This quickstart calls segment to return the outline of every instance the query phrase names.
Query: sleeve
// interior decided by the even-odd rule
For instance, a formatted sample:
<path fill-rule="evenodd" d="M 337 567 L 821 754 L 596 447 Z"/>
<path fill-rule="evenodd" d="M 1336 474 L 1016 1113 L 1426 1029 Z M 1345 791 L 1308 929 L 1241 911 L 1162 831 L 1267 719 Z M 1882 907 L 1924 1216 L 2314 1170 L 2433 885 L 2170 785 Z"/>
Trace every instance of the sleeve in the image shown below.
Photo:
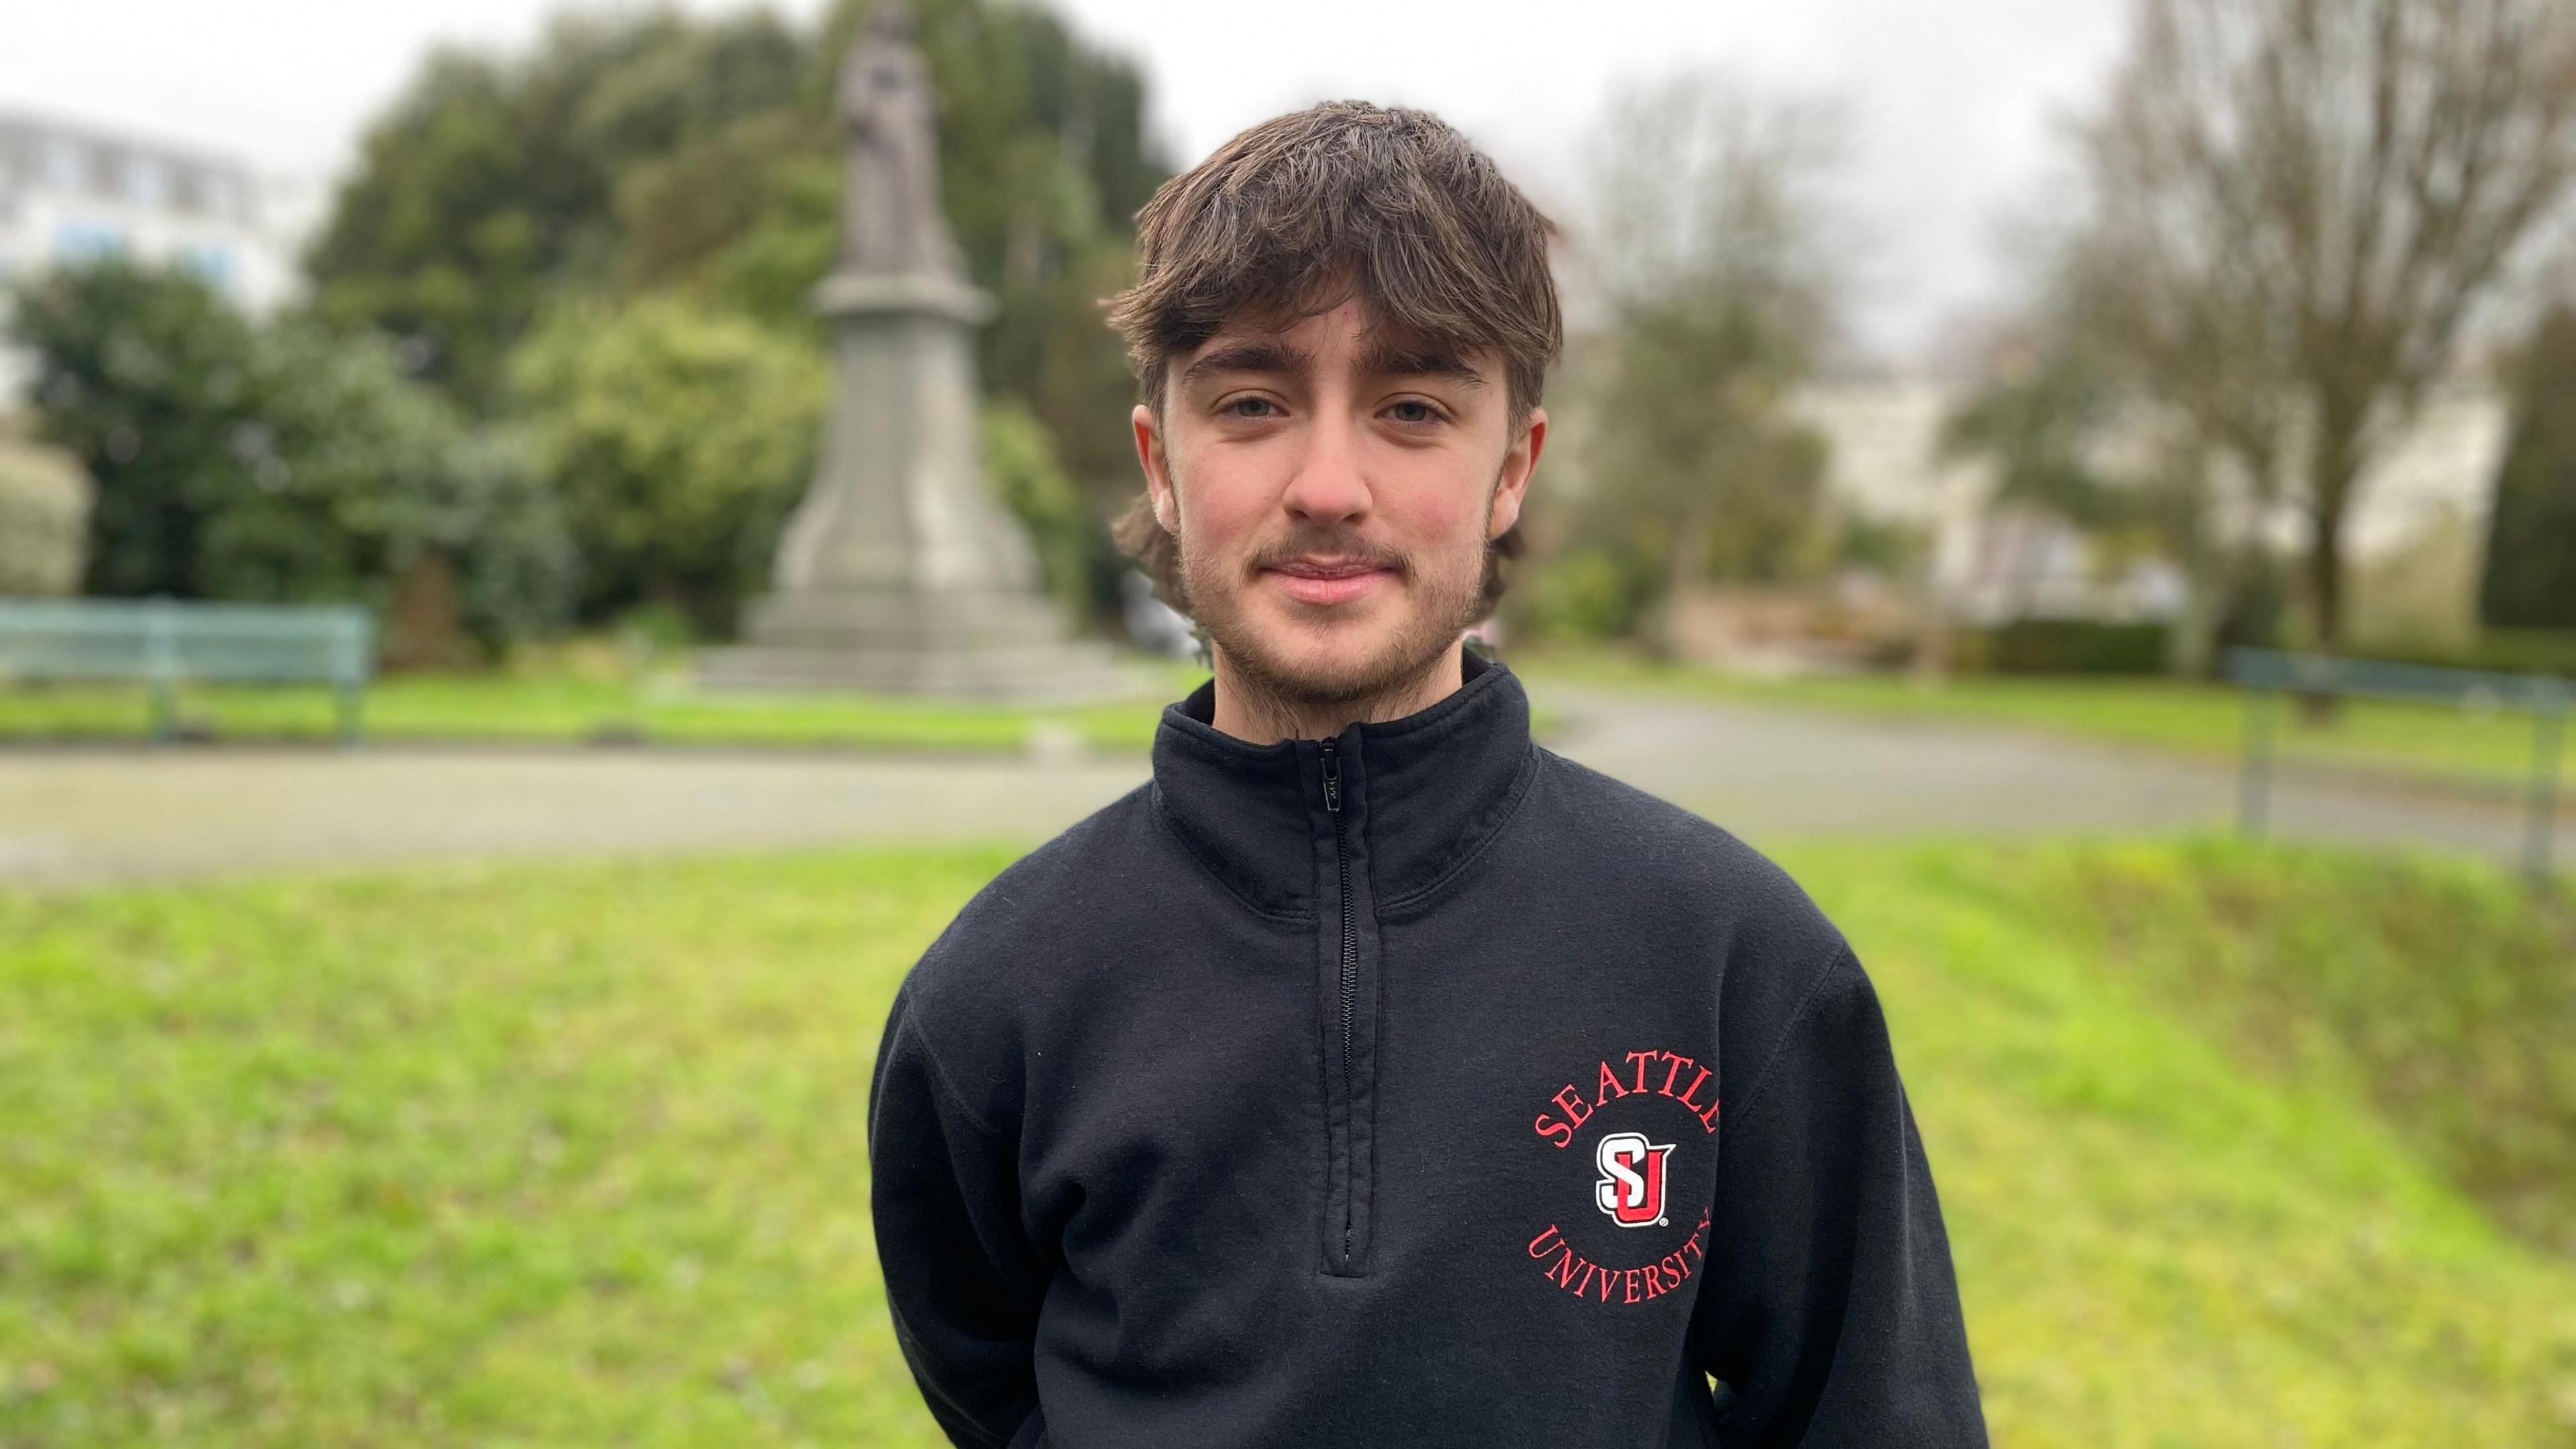
<path fill-rule="evenodd" d="M 1915 1449 L 1964 1449 L 1987 1444 L 1948 1245 L 1927 1162 L 1896 1067 L 1878 998 L 1847 944 L 1799 1005 L 1742 1107 L 1727 1103 L 1707 1252 L 1709 1267 L 1689 1330 L 1693 1357 L 1732 1393 L 1720 1395 L 1719 1442 L 1727 1447 L 1908 1445 Z"/>
<path fill-rule="evenodd" d="M 935 1420 L 953 1443 L 973 1449 L 1003 1449 L 1035 1443 L 1041 1429 L 1032 1360 L 1034 1331 L 1045 1278 L 1020 1229 L 1015 1143 L 971 1115 L 929 1049 L 907 984 L 891 1008 L 870 1090 L 868 1129 L 873 1224 L 886 1295 L 899 1346 Z"/>

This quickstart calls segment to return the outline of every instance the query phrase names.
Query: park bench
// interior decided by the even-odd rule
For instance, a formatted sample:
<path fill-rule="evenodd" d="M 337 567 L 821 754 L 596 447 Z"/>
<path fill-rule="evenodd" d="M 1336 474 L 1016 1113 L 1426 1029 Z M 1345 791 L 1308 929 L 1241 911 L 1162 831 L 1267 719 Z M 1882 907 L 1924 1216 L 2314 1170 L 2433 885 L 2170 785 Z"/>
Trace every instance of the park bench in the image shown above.
<path fill-rule="evenodd" d="M 2525 874 L 2537 888 L 2550 889 L 2565 722 L 2576 710 L 2576 682 L 2541 674 L 2519 675 L 2240 647 L 2224 651 L 2221 673 L 2246 691 L 2247 705 L 2238 802 L 2239 829 L 2251 836 L 2265 833 L 2276 750 L 2274 718 L 2279 697 L 2289 694 L 2347 696 L 2446 705 L 2483 711 L 2512 710 L 2528 713 L 2533 721 L 2523 857 Z"/>
<path fill-rule="evenodd" d="M 86 680 L 140 682 L 148 689 L 152 736 L 166 742 L 177 735 L 177 689 L 185 682 L 324 683 L 334 690 L 338 735 L 346 743 L 359 737 L 361 697 L 371 671 L 373 624 L 367 610 L 355 607 L 94 599 L 90 600 L 0 600 L 0 683 Z"/>

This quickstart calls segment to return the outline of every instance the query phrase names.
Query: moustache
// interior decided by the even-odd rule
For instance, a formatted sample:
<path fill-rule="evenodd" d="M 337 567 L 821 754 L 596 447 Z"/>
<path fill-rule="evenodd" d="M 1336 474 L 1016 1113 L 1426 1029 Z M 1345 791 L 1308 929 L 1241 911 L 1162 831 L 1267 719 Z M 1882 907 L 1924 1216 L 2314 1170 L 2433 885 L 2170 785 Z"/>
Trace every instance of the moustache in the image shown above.
<path fill-rule="evenodd" d="M 1318 557 L 1355 562 L 1365 567 L 1393 571 L 1401 577 L 1410 573 L 1405 555 L 1349 535 L 1326 532 L 1302 532 L 1255 552 L 1249 567 L 1255 572 L 1279 566 L 1299 558 Z"/>

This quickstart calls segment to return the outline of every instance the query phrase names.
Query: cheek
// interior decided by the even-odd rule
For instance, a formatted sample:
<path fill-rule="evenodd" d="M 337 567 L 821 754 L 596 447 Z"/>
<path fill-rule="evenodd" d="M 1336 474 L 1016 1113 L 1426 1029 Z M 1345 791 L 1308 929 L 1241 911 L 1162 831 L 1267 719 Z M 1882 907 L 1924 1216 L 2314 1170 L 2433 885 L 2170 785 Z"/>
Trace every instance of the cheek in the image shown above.
<path fill-rule="evenodd" d="M 1381 491 L 1378 506 L 1385 525 L 1409 549 L 1446 556 L 1459 553 L 1476 553 L 1479 568 L 1485 540 L 1482 535 L 1484 490 L 1481 485 L 1454 477 L 1421 480 L 1419 486 Z"/>
<path fill-rule="evenodd" d="M 1176 461 L 1176 487 L 1185 501 L 1181 511 L 1193 552 L 1224 555 L 1244 548 L 1277 508 L 1276 489 L 1266 487 L 1257 470 L 1242 466 L 1243 461 L 1213 448 Z"/>

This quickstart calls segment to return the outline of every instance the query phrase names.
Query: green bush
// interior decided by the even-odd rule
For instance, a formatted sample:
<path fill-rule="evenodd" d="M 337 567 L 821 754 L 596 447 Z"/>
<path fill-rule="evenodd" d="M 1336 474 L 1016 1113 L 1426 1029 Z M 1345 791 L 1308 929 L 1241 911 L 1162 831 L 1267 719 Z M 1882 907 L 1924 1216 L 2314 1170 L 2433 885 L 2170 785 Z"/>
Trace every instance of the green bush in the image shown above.
<path fill-rule="evenodd" d="M 112 258 L 46 272 L 17 289 L 11 328 L 38 359 L 34 399 L 40 435 L 71 453 L 96 479 L 83 588 L 93 594 L 288 602 L 351 601 L 385 610 L 404 581 L 431 564 L 454 577 L 455 622 L 494 646 L 558 622 L 569 589 L 571 558 L 547 500 L 508 441 L 470 429 L 450 402 L 408 378 L 392 345 L 374 334 L 333 332 L 302 316 L 256 325 L 193 276 Z"/>
<path fill-rule="evenodd" d="M 584 300 L 559 309 L 513 356 L 514 401 L 547 490 L 562 501 L 581 566 L 579 613 L 588 620 L 609 620 L 641 604 L 658 603 L 684 610 L 702 634 L 730 633 L 740 601 L 764 580 L 784 518 L 805 489 L 815 454 L 826 376 L 818 348 L 676 294 L 616 305 Z"/>
<path fill-rule="evenodd" d="M 2497 481 L 2485 567 L 2480 586 L 2480 620 L 2490 626 L 2524 629 L 2576 629 L 2576 309 L 2560 308 L 2543 323 L 2526 358 L 2509 442 Z"/>
<path fill-rule="evenodd" d="M 1028 532 L 1046 589 L 1077 619 L 1091 612 L 1091 559 L 1102 533 L 1083 498 L 1058 461 L 1053 436 L 1024 403 L 1005 397 L 986 402 L 979 416 L 981 456 L 988 486 Z"/>
<path fill-rule="evenodd" d="M 2345 651 L 2355 657 L 2393 662 L 2516 674 L 2539 673 L 2576 678 L 2576 630 L 2490 629 L 2465 644 L 2450 646 L 2361 645 Z"/>
<path fill-rule="evenodd" d="M 1660 583 L 1652 569 L 1632 562 L 1608 548 L 1583 545 L 1544 561 L 1514 583 L 1504 602 L 1518 626 L 1534 638 L 1591 641 L 1626 637 L 1636 629 Z"/>
<path fill-rule="evenodd" d="M 845 137 L 833 103 L 839 70 L 874 3 L 837 0 L 801 24 L 761 9 L 704 18 L 672 5 L 574 7 L 522 49 L 438 49 L 371 124 L 310 250 L 316 304 L 334 318 L 401 336 L 429 378 L 483 418 L 507 410 L 511 356 L 568 295 L 690 291 L 789 331 L 811 328 L 810 295 L 837 255 Z M 991 0 L 913 0 L 917 38 L 939 99 L 940 198 L 972 279 L 998 306 L 979 348 L 980 374 L 993 392 L 1021 397 L 1053 432 L 1064 469 L 1089 489 L 1133 480 L 1125 411 L 1136 395 L 1118 338 L 1101 324 L 1096 299 L 1127 284 L 1134 215 L 1169 171 L 1147 131 L 1145 82 L 1133 62 L 1094 45 L 1047 6 Z"/>
<path fill-rule="evenodd" d="M 1993 629 L 1969 632 L 1960 640 L 1959 665 L 1966 672 L 2037 674 L 2152 674 L 2163 672 L 2167 658 L 2167 626 L 2161 623 L 2119 623 L 2066 619 L 2021 619 Z"/>

